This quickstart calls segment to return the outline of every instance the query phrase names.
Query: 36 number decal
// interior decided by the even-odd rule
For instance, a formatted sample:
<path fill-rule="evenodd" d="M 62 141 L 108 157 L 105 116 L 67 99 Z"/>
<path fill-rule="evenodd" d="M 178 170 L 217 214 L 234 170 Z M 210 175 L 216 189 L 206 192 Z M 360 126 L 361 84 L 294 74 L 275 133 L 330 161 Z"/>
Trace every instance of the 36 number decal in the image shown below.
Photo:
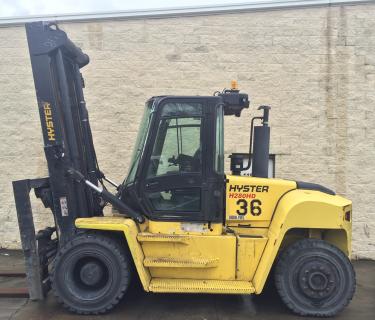
<path fill-rule="evenodd" d="M 262 212 L 261 207 L 262 202 L 260 200 L 256 199 L 255 199 L 250 202 L 250 211 L 253 216 L 259 216 L 261 213 Z"/>
<path fill-rule="evenodd" d="M 238 215 L 246 215 L 248 211 L 248 205 L 247 201 L 243 199 L 238 199 L 240 200 L 237 200 L 236 204 L 240 206 L 240 209 L 236 211 Z"/>
<path fill-rule="evenodd" d="M 248 202 L 247 201 L 243 199 L 239 199 L 236 203 L 239 207 L 238 211 L 237 209 L 236 212 L 237 214 L 243 216 L 247 214 L 248 213 L 249 205 L 250 203 L 250 213 L 254 216 L 258 216 L 262 213 L 262 209 L 261 208 L 262 202 L 258 199 L 250 200 L 252 201 Z"/>

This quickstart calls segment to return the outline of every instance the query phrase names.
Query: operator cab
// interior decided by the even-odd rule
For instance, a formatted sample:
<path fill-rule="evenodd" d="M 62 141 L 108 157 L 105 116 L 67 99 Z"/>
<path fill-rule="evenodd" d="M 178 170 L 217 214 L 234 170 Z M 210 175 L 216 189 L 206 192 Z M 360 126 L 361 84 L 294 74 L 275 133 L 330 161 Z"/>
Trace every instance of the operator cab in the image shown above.
<path fill-rule="evenodd" d="M 224 136 L 223 119 L 224 115 L 233 115 L 240 116 L 242 109 L 249 106 L 248 96 L 234 89 L 224 91 L 213 96 L 160 96 L 151 98 L 146 104 L 134 150 L 128 175 L 120 190 L 121 199 L 135 210 L 139 210 L 151 220 L 214 222 L 222 222 L 224 215 L 224 198 L 225 187 L 224 164 Z"/>

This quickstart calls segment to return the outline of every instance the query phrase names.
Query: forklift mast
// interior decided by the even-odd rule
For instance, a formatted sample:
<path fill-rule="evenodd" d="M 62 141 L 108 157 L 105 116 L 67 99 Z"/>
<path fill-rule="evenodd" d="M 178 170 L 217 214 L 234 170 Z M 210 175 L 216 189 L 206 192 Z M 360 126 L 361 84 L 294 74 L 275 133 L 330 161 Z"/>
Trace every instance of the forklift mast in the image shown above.
<path fill-rule="evenodd" d="M 80 69 L 89 63 L 89 57 L 85 54 L 69 40 L 65 32 L 59 29 L 56 24 L 50 23 L 37 22 L 26 24 L 26 31 L 42 129 L 44 142 L 44 150 L 48 166 L 49 178 L 49 187 L 44 190 L 36 190 L 37 196 L 42 197 L 44 204 L 52 210 L 58 227 L 59 242 L 65 242 L 74 232 L 74 222 L 76 218 L 103 215 L 99 197 L 83 184 L 72 179 L 67 174 L 67 169 L 73 169 L 82 173 L 91 183 L 98 185 L 99 170 L 95 153 L 86 105 L 83 93 L 84 82 L 81 74 Z"/>
<path fill-rule="evenodd" d="M 56 254 L 57 250 L 76 235 L 75 222 L 77 218 L 103 216 L 103 207 L 107 202 L 111 204 L 121 213 L 133 218 L 140 223 L 144 221 L 143 217 L 105 188 L 103 180 L 118 188 L 116 184 L 107 178 L 99 169 L 93 142 L 86 105 L 83 94 L 84 82 L 80 70 L 89 63 L 89 57 L 68 38 L 65 32 L 59 29 L 55 22 L 34 22 L 25 24 L 43 136 L 45 153 L 48 169 L 48 177 L 13 181 L 13 187 L 22 246 L 24 253 L 30 298 L 34 300 L 43 299 L 50 286 L 48 266 Z M 29 194 L 32 188 L 35 192 L 36 197 L 40 198 L 46 208 L 50 208 L 54 216 L 55 227 L 49 227 L 35 234 L 35 230 Z"/>
<path fill-rule="evenodd" d="M 98 185 L 104 177 L 98 168 L 83 90 L 84 84 L 80 69 L 89 63 L 89 57 L 85 54 L 69 40 L 65 32 L 59 29 L 56 23 L 34 22 L 26 24 L 26 32 L 40 117 L 44 143 L 44 148 L 48 169 L 48 177 L 44 178 L 13 181 L 13 186 L 22 246 L 24 253 L 30 298 L 34 300 L 43 299 L 50 286 L 48 275 L 48 265 L 55 255 L 59 246 L 64 244 L 75 235 L 76 230 L 74 225 L 75 219 L 81 217 L 102 216 L 102 199 Z M 51 209 L 55 223 L 55 227 L 49 227 L 36 233 L 32 213 L 29 192 L 34 189 L 36 196 L 42 200 L 44 206 Z M 72 173 L 79 176 L 85 179 L 76 179 Z M 87 188 L 86 184 L 91 184 L 92 188 Z"/>

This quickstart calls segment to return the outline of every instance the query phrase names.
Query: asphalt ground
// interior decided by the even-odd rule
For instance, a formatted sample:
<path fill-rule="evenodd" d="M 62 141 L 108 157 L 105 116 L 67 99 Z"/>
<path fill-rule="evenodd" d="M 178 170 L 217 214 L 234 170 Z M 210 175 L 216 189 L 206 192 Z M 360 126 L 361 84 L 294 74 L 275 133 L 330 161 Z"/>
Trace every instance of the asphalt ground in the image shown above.
<path fill-rule="evenodd" d="M 35 302 L 21 298 L 0 298 L 0 320 L 7 319 L 30 320 L 51 320 L 88 319 L 156 320 L 160 319 L 167 320 L 230 320 L 255 319 L 259 320 L 278 319 L 308 319 L 293 315 L 282 303 L 274 290 L 269 290 L 259 296 L 233 295 L 171 294 L 158 294 L 146 293 L 136 283 L 131 286 L 120 304 L 108 314 L 99 316 L 80 316 L 72 314 L 60 306 L 51 292 L 45 301 Z M 350 320 L 360 320 L 375 319 L 375 261 L 362 261 L 354 261 L 357 278 L 357 287 L 355 295 L 352 301 L 346 309 L 333 319 Z M 23 258 L 21 252 L 0 250 L 0 271 L 4 270 L 23 271 Z M 24 279 L 0 278 L 0 287 L 21 286 L 26 286 Z"/>

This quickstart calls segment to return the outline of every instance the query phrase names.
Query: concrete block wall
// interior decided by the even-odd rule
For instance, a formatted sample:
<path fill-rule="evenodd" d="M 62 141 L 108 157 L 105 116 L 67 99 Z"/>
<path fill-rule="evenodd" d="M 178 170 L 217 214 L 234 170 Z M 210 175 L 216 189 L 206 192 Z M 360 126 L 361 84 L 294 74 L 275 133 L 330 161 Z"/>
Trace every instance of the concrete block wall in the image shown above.
<path fill-rule="evenodd" d="M 271 116 L 272 133 L 271 152 L 276 154 L 276 177 L 320 183 L 353 200 L 353 253 L 356 258 L 375 258 L 375 113 L 375 4 L 353 6 L 322 7 L 152 19 L 124 20 L 101 20 L 60 24 L 72 39 L 90 55 L 91 63 L 83 69 L 87 87 L 85 91 L 98 156 L 102 170 L 114 180 L 121 181 L 126 174 L 144 103 L 150 96 L 163 94 L 206 95 L 229 86 L 231 79 L 237 79 L 242 90 L 250 94 L 251 106 L 240 118 L 225 118 L 225 153 L 246 152 L 248 145 L 249 120 L 260 104 L 272 105 Z M 19 248 L 20 244 L 11 181 L 17 179 L 42 177 L 47 174 L 28 50 L 23 26 L 3 26 L 0 30 L 0 247 Z M 35 198 L 33 204 L 37 226 L 41 227 L 52 222 L 51 216 Z"/>

